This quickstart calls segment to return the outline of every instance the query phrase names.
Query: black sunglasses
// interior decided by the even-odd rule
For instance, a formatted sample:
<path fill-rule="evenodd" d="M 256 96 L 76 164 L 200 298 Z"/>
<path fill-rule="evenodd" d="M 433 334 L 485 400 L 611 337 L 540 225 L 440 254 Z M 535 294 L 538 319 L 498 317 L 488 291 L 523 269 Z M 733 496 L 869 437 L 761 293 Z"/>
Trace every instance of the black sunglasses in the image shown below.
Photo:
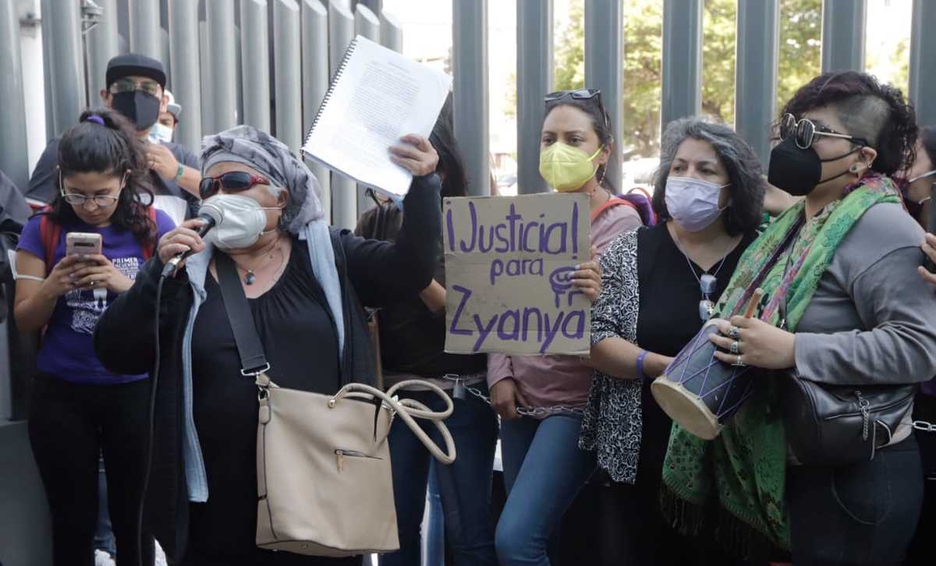
<path fill-rule="evenodd" d="M 547 94 L 544 98 L 544 103 L 547 108 L 551 105 L 566 100 L 596 100 L 599 110 L 604 119 L 605 124 L 610 130 L 610 118 L 602 102 L 600 89 L 577 89 L 575 90 L 569 90 L 557 91 Z"/>
<path fill-rule="evenodd" d="M 240 192 L 245 191 L 258 184 L 267 185 L 271 184 L 266 178 L 246 172 L 237 171 L 225 173 L 217 177 L 203 177 L 199 184 L 199 191 L 200 197 L 204 200 L 216 194 L 220 187 L 223 187 L 226 192 Z"/>
<path fill-rule="evenodd" d="M 816 136 L 821 136 L 834 137 L 848 140 L 857 145 L 868 147 L 869 143 L 863 138 L 853 136 L 837 132 L 826 126 L 817 125 L 812 121 L 805 118 L 797 120 L 793 114 L 785 114 L 782 118 L 779 125 L 779 133 L 781 140 L 786 140 L 792 136 L 797 146 L 801 149 L 808 149 L 816 140 Z"/>

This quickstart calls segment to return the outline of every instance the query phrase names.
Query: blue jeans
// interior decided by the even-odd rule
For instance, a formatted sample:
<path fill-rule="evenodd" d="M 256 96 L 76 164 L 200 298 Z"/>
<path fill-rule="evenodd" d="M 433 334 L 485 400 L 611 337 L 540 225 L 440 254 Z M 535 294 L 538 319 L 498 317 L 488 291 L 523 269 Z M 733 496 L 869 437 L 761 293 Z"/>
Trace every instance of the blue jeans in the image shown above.
<path fill-rule="evenodd" d="M 445 547 L 444 516 L 438 479 L 438 468 L 443 465 L 439 461 L 431 460 L 427 491 L 426 530 L 424 537 L 424 549 L 423 566 L 445 566 Z"/>
<path fill-rule="evenodd" d="M 594 452 L 580 450 L 577 445 L 581 427 L 581 416 L 561 414 L 538 420 L 527 417 L 502 421 L 501 428 L 502 453 L 507 500 L 496 529 L 496 549 L 501 566 L 529 565 L 550 566 L 550 561 L 547 554 L 550 538 L 558 529 L 563 515 L 596 468 Z"/>
<path fill-rule="evenodd" d="M 94 537 L 94 545 L 95 549 L 106 551 L 112 556 L 116 556 L 116 543 L 111 522 L 108 504 L 106 475 L 103 457 L 99 458 L 98 485 L 98 519 Z"/>
<path fill-rule="evenodd" d="M 458 456 L 452 465 L 436 465 L 436 474 L 442 501 L 445 529 L 457 566 L 497 566 L 494 550 L 494 539 L 490 516 L 493 463 L 498 429 L 496 415 L 487 404 L 471 395 L 466 400 L 454 399 L 455 411 L 445 422 L 453 437 Z M 431 455 L 400 418 L 392 424 L 389 438 L 400 545 L 400 550 L 380 557 L 380 566 L 415 566 L 420 564 L 420 541 Z M 410 391 L 400 395 L 422 402 L 434 410 L 444 410 L 444 403 L 434 392 Z M 417 420 L 434 441 L 442 442 L 434 424 Z"/>

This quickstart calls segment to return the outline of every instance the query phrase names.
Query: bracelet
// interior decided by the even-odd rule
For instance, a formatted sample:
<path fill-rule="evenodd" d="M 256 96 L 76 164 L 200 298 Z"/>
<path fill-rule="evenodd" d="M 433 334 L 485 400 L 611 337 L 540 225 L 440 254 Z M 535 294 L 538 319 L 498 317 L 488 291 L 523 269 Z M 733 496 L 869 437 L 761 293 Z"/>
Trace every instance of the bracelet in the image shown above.
<path fill-rule="evenodd" d="M 181 163 L 179 163 L 177 171 L 175 177 L 173 178 L 173 182 L 178 183 L 182 178 L 184 174 L 184 165 Z"/>
<path fill-rule="evenodd" d="M 648 380 L 649 376 L 646 375 L 644 371 L 644 362 L 649 352 L 643 349 L 638 356 L 636 362 L 636 366 L 638 377 L 642 380 Z"/>

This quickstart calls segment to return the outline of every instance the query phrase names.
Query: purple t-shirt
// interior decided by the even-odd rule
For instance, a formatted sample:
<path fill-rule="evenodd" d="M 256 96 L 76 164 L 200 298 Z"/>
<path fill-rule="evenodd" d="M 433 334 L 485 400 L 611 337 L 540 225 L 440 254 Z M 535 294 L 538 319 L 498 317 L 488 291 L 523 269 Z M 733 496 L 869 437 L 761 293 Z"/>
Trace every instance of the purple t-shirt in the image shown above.
<path fill-rule="evenodd" d="M 59 298 L 44 334 L 37 362 L 37 369 L 41 372 L 53 375 L 67 381 L 85 383 L 123 383 L 143 379 L 147 375 L 127 376 L 114 374 L 103 367 L 93 350 L 93 331 L 100 316 L 117 295 L 103 289 L 71 290 Z M 111 226 L 100 228 L 93 227 L 80 221 L 63 228 L 53 258 L 53 266 L 65 257 L 66 237 L 67 232 L 98 233 L 102 235 L 102 253 L 126 276 L 133 280 L 144 262 L 142 246 L 131 232 Z M 45 248 L 40 237 L 40 226 L 41 216 L 37 215 L 29 220 L 22 232 L 18 248 L 45 260 Z M 174 228 L 173 222 L 167 214 L 157 210 L 157 238 Z"/>

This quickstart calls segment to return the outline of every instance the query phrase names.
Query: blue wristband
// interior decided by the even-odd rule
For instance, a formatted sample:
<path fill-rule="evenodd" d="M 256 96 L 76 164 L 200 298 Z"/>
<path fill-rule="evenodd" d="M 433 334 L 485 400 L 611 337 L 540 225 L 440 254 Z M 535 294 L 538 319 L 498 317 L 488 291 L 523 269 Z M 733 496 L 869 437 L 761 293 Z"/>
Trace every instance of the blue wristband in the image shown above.
<path fill-rule="evenodd" d="M 638 377 L 642 380 L 648 380 L 649 378 L 644 371 L 644 362 L 649 352 L 643 349 L 638 356 L 636 362 L 636 366 Z"/>

